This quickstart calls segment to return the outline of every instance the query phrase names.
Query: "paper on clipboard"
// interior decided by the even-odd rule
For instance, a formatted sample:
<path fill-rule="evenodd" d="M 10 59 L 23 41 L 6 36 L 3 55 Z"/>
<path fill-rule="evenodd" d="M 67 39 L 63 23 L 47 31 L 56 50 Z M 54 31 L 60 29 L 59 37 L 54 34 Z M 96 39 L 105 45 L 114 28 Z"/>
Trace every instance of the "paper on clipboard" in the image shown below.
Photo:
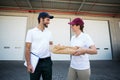
<path fill-rule="evenodd" d="M 38 62 L 39 58 L 40 57 L 34 56 L 36 55 L 31 54 L 31 64 L 33 68 L 33 72 L 34 72 Z M 27 66 L 27 62 L 25 61 L 24 65 Z"/>

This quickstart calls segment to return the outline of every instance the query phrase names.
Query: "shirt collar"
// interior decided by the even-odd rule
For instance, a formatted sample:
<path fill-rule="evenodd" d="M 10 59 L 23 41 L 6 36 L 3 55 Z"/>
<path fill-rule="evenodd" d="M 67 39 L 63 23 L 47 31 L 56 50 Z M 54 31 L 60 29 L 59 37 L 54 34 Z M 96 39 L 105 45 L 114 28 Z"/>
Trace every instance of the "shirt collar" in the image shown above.
<path fill-rule="evenodd" d="M 83 32 L 82 32 L 76 37 L 76 36 L 75 34 L 75 38 L 77 38 L 81 37 L 83 34 Z"/>
<path fill-rule="evenodd" d="M 35 26 L 34 30 L 38 31 L 42 31 L 36 27 Z M 46 31 L 46 27 L 43 31 L 43 32 Z"/>

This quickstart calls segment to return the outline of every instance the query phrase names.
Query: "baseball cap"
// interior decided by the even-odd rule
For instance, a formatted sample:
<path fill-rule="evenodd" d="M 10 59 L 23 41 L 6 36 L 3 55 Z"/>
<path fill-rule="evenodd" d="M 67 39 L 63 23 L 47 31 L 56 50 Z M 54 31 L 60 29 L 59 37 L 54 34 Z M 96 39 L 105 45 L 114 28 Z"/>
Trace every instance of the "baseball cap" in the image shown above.
<path fill-rule="evenodd" d="M 80 18 L 75 18 L 73 21 L 68 23 L 68 24 L 72 25 L 76 25 L 77 24 L 82 26 L 83 24 L 84 26 L 84 23 L 82 19 Z"/>
<path fill-rule="evenodd" d="M 40 13 L 39 14 L 38 19 L 47 17 L 51 19 L 53 19 L 55 17 L 50 15 L 46 12 L 42 12 Z"/>

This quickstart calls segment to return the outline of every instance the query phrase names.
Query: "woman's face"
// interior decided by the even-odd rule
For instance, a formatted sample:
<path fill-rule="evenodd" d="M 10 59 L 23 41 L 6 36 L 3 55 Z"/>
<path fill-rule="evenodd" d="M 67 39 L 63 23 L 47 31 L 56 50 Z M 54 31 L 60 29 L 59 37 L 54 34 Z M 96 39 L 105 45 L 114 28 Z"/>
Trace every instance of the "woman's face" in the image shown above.
<path fill-rule="evenodd" d="M 75 25 L 71 25 L 71 28 L 73 32 L 75 32 L 81 29 L 80 28 L 80 27 Z"/>

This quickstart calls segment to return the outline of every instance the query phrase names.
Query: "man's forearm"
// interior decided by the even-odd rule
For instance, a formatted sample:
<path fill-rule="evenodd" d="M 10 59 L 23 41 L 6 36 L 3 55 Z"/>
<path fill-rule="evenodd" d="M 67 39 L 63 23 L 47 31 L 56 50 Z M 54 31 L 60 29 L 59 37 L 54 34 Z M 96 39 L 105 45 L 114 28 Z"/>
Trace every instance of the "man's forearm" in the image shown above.
<path fill-rule="evenodd" d="M 26 57 L 27 65 L 30 65 L 31 64 L 30 59 L 30 49 L 27 49 L 26 47 L 25 59 Z"/>

